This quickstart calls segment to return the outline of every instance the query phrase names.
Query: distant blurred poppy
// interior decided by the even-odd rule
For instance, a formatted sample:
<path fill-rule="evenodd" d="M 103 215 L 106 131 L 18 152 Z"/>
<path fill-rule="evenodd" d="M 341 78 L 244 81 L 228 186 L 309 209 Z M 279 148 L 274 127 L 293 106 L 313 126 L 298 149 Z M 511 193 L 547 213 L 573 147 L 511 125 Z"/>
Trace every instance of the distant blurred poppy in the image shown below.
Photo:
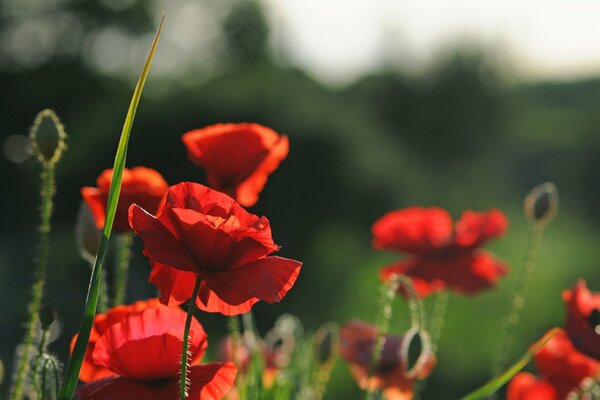
<path fill-rule="evenodd" d="M 82 366 L 79 379 L 84 382 L 88 382 L 100 379 L 105 377 L 115 375 L 110 370 L 94 363 L 92 357 L 96 343 L 105 332 L 112 326 L 120 322 L 130 313 L 143 310 L 149 308 L 156 308 L 163 307 L 158 299 L 149 299 L 142 301 L 138 301 L 130 305 L 120 305 L 110 309 L 105 313 L 98 314 L 95 316 L 85 357 Z M 71 350 L 72 352 L 78 335 L 75 335 L 71 342 Z"/>
<path fill-rule="evenodd" d="M 178 399 L 181 363 L 182 335 L 187 314 L 178 309 L 160 306 L 126 314 L 121 321 L 109 327 L 99 338 L 93 351 L 92 360 L 95 365 L 108 369 L 114 375 L 82 385 L 75 393 L 75 398 L 79 400 L 107 399 L 120 400 L 138 399 L 169 400 Z M 193 400 L 211 400 L 221 399 L 233 387 L 237 368 L 231 363 L 218 363 L 199 365 L 207 346 L 207 337 L 202 327 L 196 320 L 192 318 L 189 350 L 190 360 L 188 394 L 187 398 Z"/>
<path fill-rule="evenodd" d="M 597 376 L 600 372 L 600 363 L 576 350 L 565 331 L 561 331 L 553 337 L 535 356 L 535 362 L 542 378 L 537 378 L 529 373 L 520 373 L 510 382 L 507 392 L 507 400 L 531 400 L 535 399 L 564 400 L 570 392 L 578 388 L 585 378 Z"/>
<path fill-rule="evenodd" d="M 423 379 L 429 376 L 436 363 L 435 355 L 427 353 L 427 359 L 421 370 L 418 371 L 413 379 L 406 376 L 406 365 L 409 360 L 402 360 L 401 349 L 404 338 L 395 336 L 387 336 L 381 353 L 380 360 L 374 368 L 370 377 L 369 372 L 377 334 L 377 328 L 364 322 L 355 320 L 344 326 L 341 331 L 340 346 L 340 356 L 349 363 L 351 373 L 358 384 L 363 389 L 382 389 L 386 400 L 409 400 L 413 398 L 413 387 L 415 379 Z"/>
<path fill-rule="evenodd" d="M 600 361 L 600 293 L 591 293 L 587 288 L 584 280 L 579 280 L 572 290 L 568 290 L 563 293 L 563 298 L 567 306 L 567 313 L 566 330 L 568 335 L 576 349 L 585 354 Z"/>
<path fill-rule="evenodd" d="M 211 312 L 219 312 L 228 316 L 248 312 L 257 301 L 262 300 L 272 303 L 280 301 L 292 287 L 299 273 L 302 263 L 289 259 L 268 255 L 280 248 L 273 241 L 268 220 L 249 213 L 228 196 L 199 184 L 186 182 L 170 187 L 165 201 L 155 217 L 139 206 L 134 204 L 129 211 L 130 223 L 135 233 L 141 237 L 145 246 L 144 254 L 149 258 L 152 266 L 149 280 L 161 290 L 161 302 L 168 304 L 181 304 L 192 297 L 194 284 L 198 274 L 202 281 L 196 303 L 200 309 Z"/>
<path fill-rule="evenodd" d="M 461 293 L 474 294 L 495 284 L 498 279 L 506 273 L 506 266 L 500 262 L 490 253 L 479 248 L 486 242 L 503 234 L 509 222 L 500 211 L 493 209 L 486 212 L 465 211 L 460 219 L 454 225 L 448 212 L 439 208 L 425 208 L 412 207 L 387 213 L 372 226 L 374 248 L 399 251 L 409 253 L 411 257 L 381 269 L 382 279 L 387 280 L 393 275 L 402 274 L 411 277 L 419 296 L 426 296 L 433 292 L 449 289 Z"/>
<path fill-rule="evenodd" d="M 128 219 L 128 210 L 130 206 L 135 203 L 153 213 L 156 211 L 168 188 L 167 183 L 159 173 L 152 169 L 144 167 L 136 167 L 131 169 L 124 168 L 120 195 L 114 221 L 113 229 L 118 232 L 125 232 L 130 230 Z M 109 191 L 112 178 L 112 169 L 106 169 L 97 179 L 97 188 L 93 187 L 82 187 L 81 192 L 82 196 L 93 215 L 97 226 L 100 230 L 104 227 L 106 216 L 106 208 Z"/>
<path fill-rule="evenodd" d="M 289 145 L 287 137 L 283 135 L 279 135 L 271 129 L 261 125 L 252 123 L 236 123 L 211 125 L 202 129 L 190 131 L 183 135 L 182 139 L 187 149 L 189 158 L 196 164 L 202 166 L 206 171 L 209 186 L 217 190 L 224 192 L 233 197 L 243 206 L 252 206 L 257 202 L 259 193 L 263 189 L 268 177 L 288 155 Z"/>

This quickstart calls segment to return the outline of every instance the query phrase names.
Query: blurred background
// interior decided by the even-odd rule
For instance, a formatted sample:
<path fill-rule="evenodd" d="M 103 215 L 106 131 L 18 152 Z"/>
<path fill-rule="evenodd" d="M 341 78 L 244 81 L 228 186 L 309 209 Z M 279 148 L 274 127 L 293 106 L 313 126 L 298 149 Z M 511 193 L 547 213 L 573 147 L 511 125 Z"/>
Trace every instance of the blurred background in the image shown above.
<path fill-rule="evenodd" d="M 204 172 L 188 161 L 180 137 L 186 131 L 219 122 L 258 122 L 290 136 L 290 155 L 273 174 L 252 211 L 270 218 L 276 243 L 283 245 L 280 255 L 304 261 L 303 271 L 294 288 L 280 304 L 255 306 L 255 316 L 261 333 L 267 331 L 279 314 L 291 313 L 300 317 L 309 332 L 330 320 L 343 324 L 354 317 L 373 322 L 379 295 L 378 268 L 402 256 L 376 252 L 370 248 L 370 225 L 387 211 L 412 205 L 446 207 L 456 218 L 466 209 L 501 208 L 512 222 L 508 234 L 488 247 L 511 265 L 513 273 L 522 266 L 529 228 L 522 215 L 522 200 L 532 186 L 547 180 L 557 183 L 561 202 L 559 215 L 546 231 L 540 258 L 510 358 L 518 356 L 550 327 L 564 324 L 561 291 L 583 276 L 591 289 L 600 290 L 600 156 L 600 31 L 593 17 L 600 12 L 600 5 L 587 2 L 532 1 L 350 0 L 301 1 L 203 0 L 154 1 L 122 0 L 0 0 L 0 131 L 2 189 L 0 223 L 0 356 L 10 369 L 14 346 L 21 341 L 29 298 L 38 219 L 39 166 L 26 150 L 26 135 L 36 113 L 45 107 L 55 109 L 66 127 L 69 148 L 58 166 L 49 277 L 45 302 L 56 307 L 65 329 L 52 348 L 66 361 L 68 344 L 79 324 L 89 277 L 88 264 L 79 256 L 74 230 L 82 186 L 92 186 L 102 170 L 111 166 L 130 97 L 162 10 L 166 10 L 165 28 L 137 116 L 129 148 L 128 165 L 154 167 L 172 184 L 186 180 L 204 182 Z M 496 289 L 474 297 L 451 296 L 436 369 L 421 397 L 425 399 L 457 398 L 487 380 L 489 365 L 515 277 L 512 273 Z M 131 300 L 152 296 L 154 290 L 146 281 L 148 266 L 136 241 L 130 284 Z M 343 362 L 337 362 L 328 395 L 330 399 L 361 398 Z M 203 321 L 213 344 L 227 331 L 225 318 L 208 314 Z M 395 303 L 392 330 L 399 333 L 407 328 L 407 305 L 399 299 Z M 109 274 L 115 260 L 107 259 Z"/>

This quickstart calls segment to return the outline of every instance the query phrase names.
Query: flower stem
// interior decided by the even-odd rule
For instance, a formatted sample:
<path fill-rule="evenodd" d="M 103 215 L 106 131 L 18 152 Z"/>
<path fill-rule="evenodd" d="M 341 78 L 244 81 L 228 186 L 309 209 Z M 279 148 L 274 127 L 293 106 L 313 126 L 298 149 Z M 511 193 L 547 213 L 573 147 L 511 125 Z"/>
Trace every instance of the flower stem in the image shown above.
<path fill-rule="evenodd" d="M 53 198 L 55 191 L 55 164 L 52 162 L 42 162 L 43 170 L 41 176 L 42 183 L 41 196 L 41 210 L 40 208 L 41 222 L 39 228 L 39 246 L 36 260 L 35 275 L 35 279 L 33 287 L 33 296 L 28 309 L 29 319 L 23 344 L 22 351 L 16 365 L 16 374 L 10 397 L 14 400 L 18 400 L 22 399 L 24 392 L 25 381 L 29 371 L 29 363 L 32 355 L 33 347 L 33 341 L 37 326 L 37 321 L 44 290 L 49 244 L 49 235 L 51 228 L 50 220 L 52 215 L 53 205 Z"/>
<path fill-rule="evenodd" d="M 368 377 L 372 375 L 376 367 L 379 362 L 385 341 L 385 335 L 387 334 L 389 327 L 389 323 L 392 316 L 392 303 L 399 285 L 399 275 L 392 278 L 389 282 L 382 286 L 381 290 L 380 305 L 379 312 L 376 323 L 377 334 L 370 362 Z M 368 385 L 366 392 L 366 400 L 372 399 L 374 395 L 374 390 Z"/>
<path fill-rule="evenodd" d="M 492 376 L 499 374 L 504 368 L 511 349 L 514 337 L 514 328 L 518 324 L 521 311 L 525 304 L 525 297 L 534 272 L 536 267 L 543 235 L 544 224 L 534 222 L 531 226 L 529 235 L 528 246 L 522 267 L 519 272 L 515 288 L 511 295 L 507 313 L 502 326 L 498 349 L 492 366 Z"/>
<path fill-rule="evenodd" d="M 195 306 L 196 299 L 198 295 L 202 280 L 200 275 L 198 273 L 192 295 L 188 307 L 186 320 L 183 335 L 183 343 L 181 361 L 180 390 L 180 394 L 179 396 L 180 400 L 184 400 L 188 397 L 187 388 L 188 381 L 187 374 L 189 358 L 188 350 L 189 342 L 189 333 L 193 316 L 193 313 Z"/>
<path fill-rule="evenodd" d="M 434 353 L 436 352 L 438 343 L 441 336 L 442 331 L 444 324 L 445 317 L 448 301 L 449 295 L 447 291 L 443 291 L 436 294 L 433 307 L 431 318 L 429 331 L 431 336 L 432 350 Z"/>
<path fill-rule="evenodd" d="M 50 333 L 49 327 L 43 329 L 41 338 L 39 344 L 38 349 L 38 353 L 33 366 L 33 385 L 35 389 L 38 394 L 39 399 L 43 399 L 43 387 L 40 381 L 40 375 L 44 373 L 41 371 L 42 361 L 47 351 Z"/>
<path fill-rule="evenodd" d="M 126 293 L 128 272 L 130 261 L 131 249 L 133 241 L 133 235 L 129 232 L 121 235 L 118 255 L 117 260 L 117 265 L 114 284 L 114 289 L 113 306 L 117 306 L 126 302 Z"/>

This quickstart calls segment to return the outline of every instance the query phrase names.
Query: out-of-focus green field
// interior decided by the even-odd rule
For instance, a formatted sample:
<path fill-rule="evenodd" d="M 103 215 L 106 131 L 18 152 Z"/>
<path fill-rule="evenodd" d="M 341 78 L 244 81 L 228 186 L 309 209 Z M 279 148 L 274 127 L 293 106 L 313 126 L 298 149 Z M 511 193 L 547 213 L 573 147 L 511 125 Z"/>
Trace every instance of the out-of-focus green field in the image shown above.
<path fill-rule="evenodd" d="M 449 209 L 456 218 L 465 209 L 484 210 L 495 206 L 505 212 L 512 223 L 506 236 L 488 246 L 515 271 L 520 267 L 526 247 L 528 227 L 521 213 L 522 199 L 533 185 L 553 180 L 559 187 L 561 206 L 557 219 L 548 227 L 511 356 L 518 356 L 550 327 L 561 325 L 565 316 L 560 292 L 584 276 L 590 289 L 600 290 L 600 116 L 600 78 L 579 82 L 519 82 L 487 59 L 486 50 L 450 52 L 440 63 L 417 77 L 390 69 L 376 71 L 348 87 L 332 89 L 316 82 L 303 72 L 288 66 L 280 53 L 276 60 L 267 47 L 267 27 L 256 9 L 242 4 L 225 19 L 221 59 L 212 61 L 210 74 L 198 67 L 177 75 L 150 76 L 138 113 L 129 148 L 128 166 L 145 165 L 159 170 L 171 184 L 187 180 L 204 182 L 203 172 L 188 161 L 180 137 L 185 131 L 218 122 L 256 121 L 290 136 L 290 155 L 273 174 L 253 211 L 270 219 L 275 241 L 282 246 L 281 255 L 305 261 L 296 286 L 279 305 L 259 304 L 254 312 L 260 329 L 266 332 L 278 315 L 289 312 L 300 317 L 309 331 L 330 320 L 342 324 L 355 317 L 373 322 L 378 300 L 378 268 L 401 256 L 376 252 L 370 248 L 370 224 L 385 212 L 410 205 L 436 205 Z M 90 270 L 78 254 L 73 231 L 83 185 L 93 185 L 98 174 L 112 165 L 117 139 L 135 80 L 130 75 L 106 76 L 87 64 L 80 55 L 50 57 L 35 67 L 16 67 L 0 53 L 0 139 L 26 132 L 36 112 L 47 107 L 55 109 L 69 133 L 69 148 L 57 171 L 57 192 L 46 302 L 55 306 L 64 324 L 64 333 L 52 348 L 66 360 L 68 343 L 78 327 Z M 0 358 L 10 366 L 14 346 L 20 341 L 30 293 L 37 216 L 38 168 L 32 159 L 17 164 L 4 157 L 0 160 L 3 188 L 0 198 Z M 454 398 L 485 382 L 509 293 L 515 282 L 514 272 L 494 290 L 473 298 L 452 295 L 439 350 L 438 365 L 422 396 L 427 399 Z M 110 25 L 125 27 L 133 36 L 153 29 L 148 10 L 141 5 L 114 14 L 92 1 L 63 8 L 81 21 L 84 32 Z M 132 297 L 153 296 L 153 288 L 146 282 L 147 262 L 137 241 L 130 282 Z M 360 397 L 345 365 L 340 361 L 335 368 L 328 396 L 332 399 Z M 222 316 L 207 315 L 204 322 L 213 345 L 226 330 L 226 321 Z M 396 299 L 392 330 L 399 333 L 407 326 L 407 304 Z M 8 34 L 12 17 L 0 0 L 0 40 Z"/>

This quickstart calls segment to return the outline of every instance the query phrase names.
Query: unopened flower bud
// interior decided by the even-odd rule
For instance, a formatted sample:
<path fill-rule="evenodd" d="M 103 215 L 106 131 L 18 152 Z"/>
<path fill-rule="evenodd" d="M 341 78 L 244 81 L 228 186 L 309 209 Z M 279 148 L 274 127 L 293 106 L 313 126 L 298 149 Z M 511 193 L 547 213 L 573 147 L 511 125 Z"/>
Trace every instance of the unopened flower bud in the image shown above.
<path fill-rule="evenodd" d="M 547 182 L 542 184 L 535 186 L 526 197 L 524 201 L 524 212 L 527 219 L 537 224 L 546 225 L 551 222 L 557 213 L 559 204 L 557 187 L 551 182 Z"/>
<path fill-rule="evenodd" d="M 40 319 L 42 329 L 46 330 L 49 329 L 50 325 L 56 320 L 56 309 L 50 306 L 45 305 L 40 309 L 39 316 L 39 321 Z"/>
<path fill-rule="evenodd" d="M 67 136 L 61 123 L 55 112 L 49 109 L 45 109 L 38 114 L 35 119 L 29 135 L 33 150 L 39 160 L 42 162 L 56 163 L 60 158 L 63 152 L 66 148 L 66 140 Z"/>
<path fill-rule="evenodd" d="M 93 263 L 97 254 L 102 234 L 100 230 L 98 229 L 93 216 L 87 204 L 82 202 L 79 209 L 76 225 L 76 238 L 80 253 L 83 258 L 90 263 Z"/>
<path fill-rule="evenodd" d="M 324 364 L 329 362 L 336 357 L 339 351 L 339 329 L 336 324 L 330 323 L 320 328 L 315 335 L 314 341 L 315 345 L 315 355 L 319 364 Z"/>

